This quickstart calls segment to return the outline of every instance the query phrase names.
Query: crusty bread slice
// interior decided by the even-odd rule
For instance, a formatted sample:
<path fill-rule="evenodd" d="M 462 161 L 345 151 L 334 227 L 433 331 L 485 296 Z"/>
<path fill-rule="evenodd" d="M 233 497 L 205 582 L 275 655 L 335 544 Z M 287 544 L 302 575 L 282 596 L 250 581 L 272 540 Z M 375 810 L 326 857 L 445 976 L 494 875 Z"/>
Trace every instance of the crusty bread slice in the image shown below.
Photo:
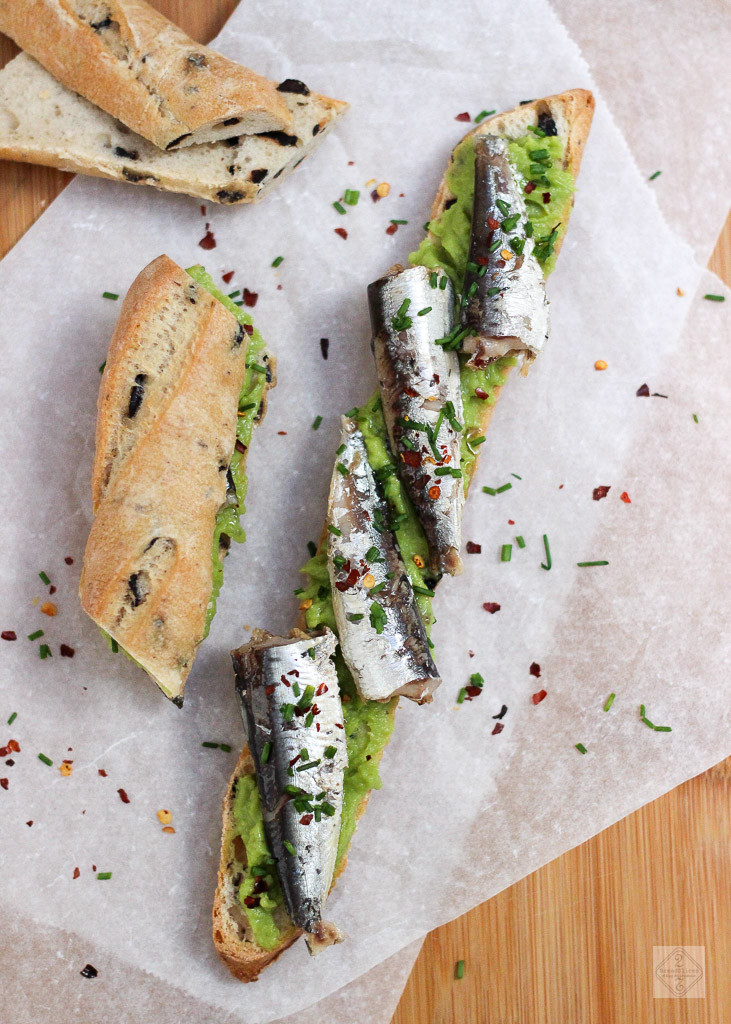
<path fill-rule="evenodd" d="M 192 40 L 177 26 L 143 0 L 0 0 L 0 28 L 65 86 L 90 101 L 163 150 L 231 137 L 233 125 L 240 134 L 291 129 L 291 113 L 272 82 Z"/>
<path fill-rule="evenodd" d="M 316 147 L 346 110 L 348 104 L 313 93 L 285 92 L 281 94 L 292 116 L 292 131 L 237 136 L 221 141 L 164 152 L 64 86 L 27 54 L 20 54 L 0 71 L 0 158 L 58 167 L 65 170 L 182 193 L 217 203 L 232 204 L 254 202 L 266 195 Z"/>
<path fill-rule="evenodd" d="M 238 872 L 246 862 L 243 843 L 236 833 L 233 821 L 232 806 L 237 778 L 254 772 L 253 762 L 246 747 L 233 774 L 224 803 L 223 818 L 224 823 L 222 852 L 213 915 L 214 924 L 213 935 L 217 951 L 234 975 L 242 981 L 254 981 L 260 972 L 294 942 L 300 933 L 296 930 L 284 931 L 281 945 L 272 951 L 265 951 L 253 942 L 244 911 L 237 900 L 236 889 L 231 883 L 232 872 Z M 526 104 L 485 121 L 468 134 L 492 132 L 515 138 L 525 134 L 529 125 L 536 125 L 540 114 L 546 114 L 554 119 L 558 133 L 564 143 L 565 165 L 576 179 L 593 114 L 594 101 L 591 93 L 584 90 L 574 90 Z M 436 219 L 441 214 L 452 195 L 443 179 L 432 208 L 431 219 Z M 485 402 L 481 420 L 482 434 L 486 431 L 502 387 L 495 389 L 493 403 Z M 357 808 L 356 820 L 365 812 L 370 794 L 366 794 Z M 336 878 L 343 873 L 348 858 L 344 856 L 336 871 Z M 305 630 L 304 614 L 300 613 L 298 625 Z M 324 529 L 319 546 L 320 550 L 328 534 Z M 564 227 L 570 213 L 570 207 L 564 215 Z M 559 250 L 563 237 L 563 231 L 555 248 Z M 472 466 L 472 476 L 476 467 L 476 459 Z M 390 713 L 395 715 L 397 703 Z"/>
<path fill-rule="evenodd" d="M 228 466 L 235 445 L 239 396 L 245 376 L 248 335 L 235 316 L 167 256 L 160 256 L 138 275 L 125 298 L 110 347 L 100 387 L 92 487 L 95 516 L 86 547 L 80 583 L 81 607 L 149 674 L 171 700 L 181 704 L 184 684 L 205 631 L 206 614 L 213 586 L 212 546 L 217 512 L 226 500 Z"/>

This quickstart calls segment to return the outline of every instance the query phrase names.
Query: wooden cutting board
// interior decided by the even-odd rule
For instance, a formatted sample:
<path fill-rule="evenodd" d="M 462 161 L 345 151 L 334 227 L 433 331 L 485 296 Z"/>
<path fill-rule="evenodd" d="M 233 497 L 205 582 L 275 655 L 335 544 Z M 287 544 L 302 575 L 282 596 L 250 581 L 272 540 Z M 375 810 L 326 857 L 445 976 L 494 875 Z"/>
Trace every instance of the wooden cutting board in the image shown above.
<path fill-rule="evenodd" d="M 399 1005 L 392 1024 L 674 1024 L 731 1024 L 731 758 L 645 807 L 465 915 L 429 934 Z M 8 251 L 73 176 L 52 169 L 0 162 L 0 257 Z M 653 946 L 705 946 L 706 999 L 652 999 Z M 155 5 L 199 41 L 211 40 L 235 8 L 238 0 L 155 0 Z M 731 286 L 731 216 L 720 238 L 710 266 Z M 18 51 L 0 35 L 0 67 Z M 457 961 L 466 961 L 463 980 L 454 978 Z"/>

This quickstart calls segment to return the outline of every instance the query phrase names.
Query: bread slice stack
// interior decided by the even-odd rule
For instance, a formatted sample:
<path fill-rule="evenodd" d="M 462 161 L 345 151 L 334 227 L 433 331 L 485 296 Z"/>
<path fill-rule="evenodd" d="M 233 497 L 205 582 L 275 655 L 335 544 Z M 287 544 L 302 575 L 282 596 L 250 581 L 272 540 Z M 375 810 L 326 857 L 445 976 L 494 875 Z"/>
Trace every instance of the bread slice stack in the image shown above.
<path fill-rule="evenodd" d="M 299 164 L 325 136 L 348 105 L 311 92 L 303 82 L 289 78 L 278 85 L 194 41 L 143 0 L 0 0 L 0 26 L 24 51 L 0 71 L 0 158 L 29 162 L 190 195 L 216 203 L 233 204 L 257 201 Z"/>

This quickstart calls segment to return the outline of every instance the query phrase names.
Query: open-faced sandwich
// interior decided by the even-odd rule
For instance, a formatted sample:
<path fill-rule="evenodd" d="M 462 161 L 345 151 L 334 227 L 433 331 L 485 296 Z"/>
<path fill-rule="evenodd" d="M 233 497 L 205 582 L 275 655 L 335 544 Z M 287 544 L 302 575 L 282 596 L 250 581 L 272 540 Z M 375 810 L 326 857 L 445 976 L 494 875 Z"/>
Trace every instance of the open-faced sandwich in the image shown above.
<path fill-rule="evenodd" d="M 371 791 L 380 786 L 378 764 L 392 732 L 399 695 L 427 703 L 439 681 L 429 637 L 434 592 L 443 574 L 460 572 L 461 514 L 494 405 L 512 367 L 529 365 L 546 341 L 548 325 L 545 285 L 565 236 L 584 146 L 593 116 L 593 98 L 588 91 L 576 90 L 528 103 L 482 122 L 455 147 L 432 210 L 427 235 L 406 269 L 396 266 L 367 290 L 380 389 L 343 419 L 341 443 L 336 453 L 326 525 L 316 554 L 303 567 L 309 584 L 300 590 L 301 630 L 288 639 L 259 633 L 233 656 L 248 739 L 224 799 L 222 850 L 212 932 L 219 954 L 236 977 L 248 982 L 304 932 L 312 952 L 342 936 L 321 918 L 328 890 L 345 866 L 348 848 Z"/>
<path fill-rule="evenodd" d="M 112 648 L 122 650 L 150 675 L 169 699 L 182 706 L 184 685 L 199 646 L 208 633 L 223 579 L 223 559 L 232 541 L 245 539 L 240 521 L 247 485 L 245 465 L 253 428 L 265 413 L 267 392 L 274 382 L 274 363 L 249 316 L 218 290 L 201 266 L 185 271 L 166 256 L 159 256 L 138 275 L 125 298 L 100 383 L 92 491 L 95 516 L 86 547 L 80 585 L 81 605 L 103 630 Z"/>

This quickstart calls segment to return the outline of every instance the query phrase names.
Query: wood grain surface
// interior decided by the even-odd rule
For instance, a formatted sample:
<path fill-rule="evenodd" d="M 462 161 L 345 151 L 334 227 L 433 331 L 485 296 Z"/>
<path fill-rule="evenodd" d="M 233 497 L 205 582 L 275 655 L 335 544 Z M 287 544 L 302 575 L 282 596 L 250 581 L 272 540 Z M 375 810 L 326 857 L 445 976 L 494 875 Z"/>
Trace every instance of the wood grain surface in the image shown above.
<path fill-rule="evenodd" d="M 710 771 L 682 785 L 463 916 L 429 934 L 392 1022 L 399 1024 L 730 1024 L 731 1012 L 731 758 Z M 0 161 L 0 256 L 6 253 L 72 178 L 55 170 Z M 653 946 L 704 945 L 706 961 L 706 999 L 652 999 Z M 237 0 L 155 0 L 155 5 L 203 43 L 213 37 L 235 7 Z M 731 216 L 712 257 L 710 267 L 731 285 Z M 10 41 L 0 35 L 0 67 L 18 51 Z M 455 964 L 465 960 L 464 979 L 455 979 Z"/>

